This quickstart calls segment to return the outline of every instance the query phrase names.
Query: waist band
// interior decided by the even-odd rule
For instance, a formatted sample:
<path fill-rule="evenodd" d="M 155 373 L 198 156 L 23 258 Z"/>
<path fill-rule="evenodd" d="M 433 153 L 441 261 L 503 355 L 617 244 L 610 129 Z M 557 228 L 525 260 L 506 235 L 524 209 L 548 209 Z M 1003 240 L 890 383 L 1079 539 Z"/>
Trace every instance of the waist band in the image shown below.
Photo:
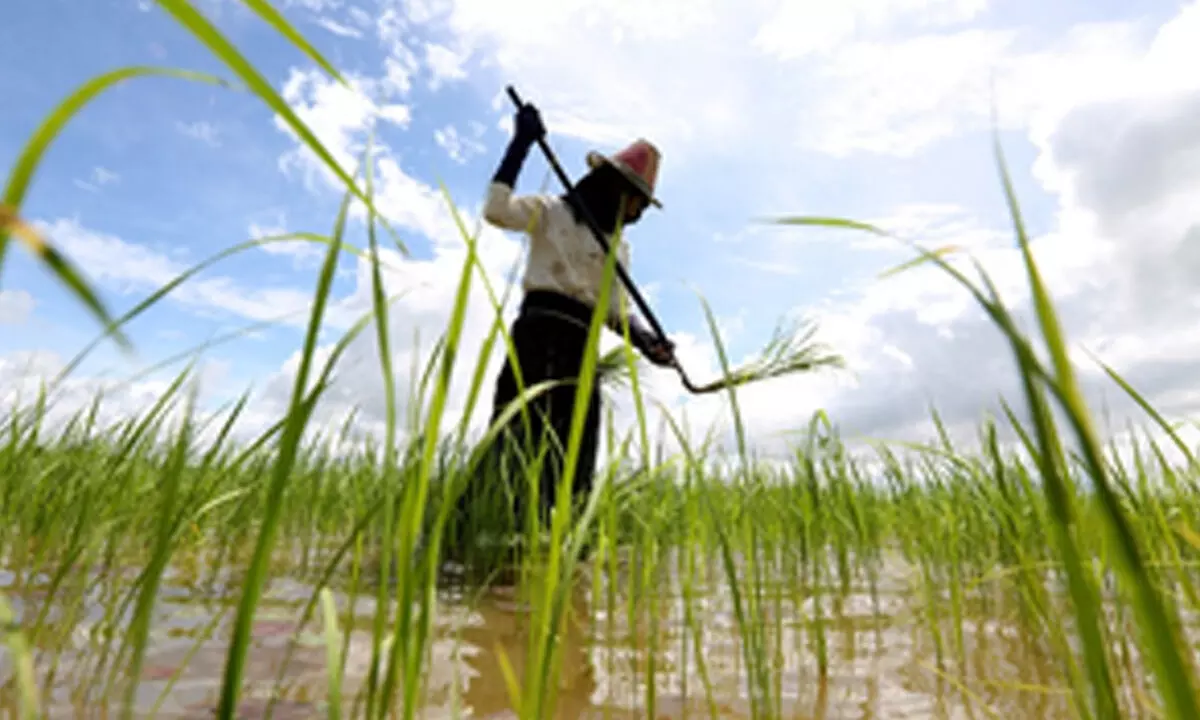
<path fill-rule="evenodd" d="M 533 314 L 565 316 L 569 319 L 585 327 L 589 326 L 593 313 L 593 309 L 583 302 L 557 292 L 546 290 L 530 290 L 525 293 L 520 310 L 521 315 Z"/>

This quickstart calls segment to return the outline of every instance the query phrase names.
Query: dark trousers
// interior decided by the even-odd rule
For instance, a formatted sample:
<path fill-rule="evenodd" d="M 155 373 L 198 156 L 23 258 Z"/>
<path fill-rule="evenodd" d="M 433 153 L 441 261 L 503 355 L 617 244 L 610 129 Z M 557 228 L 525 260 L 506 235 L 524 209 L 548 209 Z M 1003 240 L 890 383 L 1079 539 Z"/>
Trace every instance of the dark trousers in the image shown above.
<path fill-rule="evenodd" d="M 486 470 L 471 481 L 460 502 L 460 508 L 469 505 L 482 491 L 493 491 L 503 484 L 518 528 L 524 527 L 525 514 L 530 508 L 530 478 L 536 471 L 538 511 L 543 522 L 548 522 L 550 510 L 556 505 L 558 484 L 563 473 L 576 404 L 577 384 L 586 346 L 591 309 L 569 297 L 546 291 L 528 291 L 509 331 L 525 391 L 544 381 L 564 381 L 516 404 L 509 420 L 496 438 Z M 601 406 L 598 378 L 594 378 L 587 402 L 575 469 L 569 486 L 577 509 L 592 489 L 597 456 Z M 510 356 L 505 348 L 506 361 L 496 381 L 491 422 L 495 421 L 521 394 Z"/>

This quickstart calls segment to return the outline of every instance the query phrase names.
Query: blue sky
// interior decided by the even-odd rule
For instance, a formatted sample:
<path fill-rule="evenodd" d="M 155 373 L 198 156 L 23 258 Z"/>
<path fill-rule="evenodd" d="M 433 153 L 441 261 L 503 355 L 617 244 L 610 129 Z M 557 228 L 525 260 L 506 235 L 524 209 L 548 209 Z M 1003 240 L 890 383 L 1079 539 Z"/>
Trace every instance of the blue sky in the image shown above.
<path fill-rule="evenodd" d="M 959 242 L 982 254 L 1020 301 L 1021 286 L 988 136 L 993 78 L 1007 156 L 1027 219 L 1083 343 L 1111 349 L 1131 373 L 1190 367 L 1191 351 L 1161 306 L 1189 306 L 1188 289 L 1138 281 L 1134 271 L 1181 267 L 1181 246 L 1195 218 L 1169 197 L 1194 179 L 1187 163 L 1134 164 L 1143 154 L 1108 140 L 1158 136 L 1165 157 L 1185 157 L 1194 137 L 1156 132 L 1197 94 L 1182 68 L 1200 31 L 1195 3 L 996 3 L 990 0 L 858 0 L 837 4 L 792 0 L 620 3 L 457 0 L 277 0 L 276 5 L 362 92 L 343 91 L 236 0 L 195 0 L 351 170 L 372 122 L 380 140 L 381 203 L 412 252 L 388 287 L 415 280 L 426 288 L 394 306 L 398 366 L 406 373 L 411 330 L 435 331 L 443 321 L 463 248 L 436 193 L 440 181 L 472 219 L 507 138 L 507 82 L 543 108 L 553 147 L 574 178 L 588 149 L 611 151 L 643 134 L 665 151 L 658 193 L 666 205 L 632 231 L 633 272 L 698 380 L 717 370 L 693 287 L 722 319 L 734 358 L 754 354 L 783 314 L 799 310 L 820 320 L 827 339 L 850 359 L 853 382 L 801 377 L 748 392 L 762 436 L 803 424 L 814 409 L 828 406 L 854 432 L 902 435 L 927 429 L 927 402 L 942 404 L 967 428 L 998 393 L 1010 393 L 1011 367 L 964 295 L 928 272 L 881 284 L 874 276 L 909 257 L 899 247 L 849 234 L 763 227 L 755 219 L 794 212 L 871 220 L 933 244 Z M 115 311 L 131 306 L 167 279 L 215 252 L 269 229 L 329 232 L 339 200 L 338 187 L 255 97 L 173 78 L 134 79 L 98 99 L 70 124 L 44 160 L 22 211 L 81 265 Z M 0 77 L 9 110 L 0 115 L 0 167 L 9 167 L 45 114 L 77 85 L 99 72 L 126 65 L 155 64 L 232 75 L 165 13 L 145 0 L 27 0 L 7 10 L 0 63 L 21 70 Z M 130 327 L 141 363 L 150 363 L 247 323 L 302 310 L 315 281 L 315 259 L 298 246 L 293 253 L 249 252 L 221 262 Z M 0 276 L 0 393 L 18 384 L 14 368 L 33 350 L 47 369 L 73 356 L 96 332 L 95 323 L 18 248 Z M 264 418 L 277 406 L 304 328 L 295 324 L 273 327 L 208 352 L 211 404 L 253 385 Z M 1137 173 L 1154 171 L 1165 189 L 1140 214 L 1169 237 L 1141 267 L 1121 252 L 1141 245 L 1135 229 L 1094 201 L 1136 188 Z M 374 406 L 380 386 L 370 371 L 373 344 L 354 349 L 331 407 Z M 337 317 L 323 341 L 331 342 L 367 296 L 361 266 L 347 257 L 334 287 Z M 651 387 L 664 401 L 708 419 L 721 417 L 720 400 L 685 398 L 669 374 L 656 373 Z M 488 231 L 481 247 L 495 279 L 519 256 L 519 236 Z M 78 383 L 135 368 L 106 348 L 79 370 Z M 522 173 L 519 190 L 560 189 L 535 150 Z M 1090 113 L 1144 132 L 1107 137 L 1082 119 Z M 1183 374 L 1162 385 L 1173 410 L 1188 411 Z M 480 297 L 467 338 L 479 339 L 489 317 Z M 365 246 L 363 226 L 355 222 L 348 239 Z"/>

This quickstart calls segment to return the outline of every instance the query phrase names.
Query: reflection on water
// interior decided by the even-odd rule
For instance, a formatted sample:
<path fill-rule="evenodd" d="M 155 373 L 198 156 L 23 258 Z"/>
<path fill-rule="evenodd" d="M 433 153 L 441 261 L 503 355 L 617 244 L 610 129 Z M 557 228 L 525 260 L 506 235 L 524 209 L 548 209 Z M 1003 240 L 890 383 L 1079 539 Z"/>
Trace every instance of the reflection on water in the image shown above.
<path fill-rule="evenodd" d="M 1069 697 L 1061 691 L 1060 668 L 1036 633 L 1021 630 L 1016 609 L 1001 601 L 965 603 L 962 624 L 955 624 L 945 593 L 924 593 L 898 565 L 879 577 L 875 585 L 817 597 L 792 580 L 746 590 L 738 600 L 754 622 L 739 622 L 735 599 L 719 574 L 688 587 L 666 569 L 649 579 L 621 570 L 611 578 L 583 571 L 571 592 L 563 634 L 558 638 L 559 670 L 554 694 L 558 718 L 752 717 L 751 681 L 764 666 L 747 664 L 746 642 L 759 649 L 749 655 L 766 660 L 766 692 L 759 716 L 799 718 L 1053 718 L 1070 716 Z M 516 718 L 503 663 L 523 682 L 529 665 L 531 609 L 525 597 L 500 589 L 481 594 L 446 592 L 440 595 L 430 658 L 422 673 L 424 700 L 421 717 Z M 137 690 L 138 717 L 212 718 L 221 682 L 233 605 L 230 597 L 167 577 Z M 327 716 L 327 656 L 319 610 L 302 629 L 297 622 L 314 589 L 295 580 L 272 582 L 254 625 L 240 717 L 262 717 L 274 697 L 272 716 L 281 720 Z M 124 664 L 113 665 L 119 641 L 103 651 L 96 631 L 109 621 L 113 604 L 95 584 L 76 595 L 62 587 L 55 596 L 67 605 L 54 611 L 60 632 L 43 637 L 36 662 L 51 718 L 99 717 L 122 704 Z M 345 658 L 344 713 L 360 715 L 371 659 L 371 621 L 376 605 L 370 589 L 356 597 Z M 42 609 L 40 585 L 33 583 L 5 590 L 23 621 Z M 350 597 L 336 595 L 343 628 L 350 619 Z M 0 673 L 11 678 L 12 663 L 6 649 L 0 657 Z M 11 684 L 0 705 L 12 706 Z"/>

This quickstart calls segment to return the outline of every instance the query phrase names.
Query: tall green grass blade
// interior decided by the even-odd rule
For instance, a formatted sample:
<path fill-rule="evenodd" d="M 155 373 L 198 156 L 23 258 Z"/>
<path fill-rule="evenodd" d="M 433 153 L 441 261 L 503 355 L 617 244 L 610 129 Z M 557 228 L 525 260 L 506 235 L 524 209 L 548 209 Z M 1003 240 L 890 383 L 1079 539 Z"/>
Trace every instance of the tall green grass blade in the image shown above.
<path fill-rule="evenodd" d="M 314 61 L 321 69 L 344 85 L 348 85 L 341 74 L 275 7 L 265 0 L 241 0 L 282 36 L 294 45 L 305 55 Z"/>
<path fill-rule="evenodd" d="M 313 307 L 280 444 L 268 490 L 265 512 L 239 604 L 228 654 L 217 713 L 220 720 L 231 720 L 235 716 L 248 649 L 251 623 L 264 585 L 268 559 L 278 528 L 282 495 L 290 473 L 295 464 L 300 441 L 311 408 L 302 401 L 315 351 L 317 339 L 333 279 L 350 199 L 348 192 L 338 213 L 332 242 L 327 250 L 317 285 Z M 310 403 L 315 403 L 321 388 L 317 386 Z"/>
<path fill-rule="evenodd" d="M 1019 241 L 1039 322 L 1054 365 L 1057 381 L 1055 388 L 1079 439 L 1094 487 L 1104 509 L 1119 563 L 1118 570 L 1132 599 L 1159 690 L 1172 718 L 1200 718 L 1200 711 L 1189 669 L 1183 658 L 1175 627 L 1160 596 L 1155 591 L 1144 565 L 1135 535 L 1118 500 L 1110 488 L 1107 468 L 1101 457 L 1100 444 L 1069 358 L 1062 329 L 1034 260 L 997 136 L 994 145 L 1006 198 Z"/>
<path fill-rule="evenodd" d="M 11 232 L 26 241 L 27 248 L 47 267 L 52 275 L 82 302 L 87 309 L 105 326 L 111 328 L 112 321 L 103 303 L 93 289 L 83 279 L 78 269 L 46 238 L 25 223 L 4 205 L 0 203 L 0 238 Z M 118 332 L 116 339 L 119 346 L 124 350 L 129 350 L 131 346 L 127 338 Z"/>
<path fill-rule="evenodd" d="M 17 709 L 21 720 L 35 720 L 38 716 L 38 696 L 32 655 L 19 627 L 14 614 L 6 598 L 0 593 L 0 630 L 3 634 L 11 656 L 10 662 L 14 665 L 17 702 Z"/>
<path fill-rule="evenodd" d="M 192 429 L 189 420 L 185 419 L 164 474 L 162 504 L 158 511 L 159 522 L 156 542 L 152 552 L 150 565 L 134 610 L 134 617 L 130 630 L 130 639 L 134 654 L 131 662 L 128 676 L 123 717 L 127 719 L 133 716 L 152 619 L 153 609 L 158 598 L 158 591 L 172 551 L 175 531 L 175 507 L 180 491 L 181 479 L 189 453 Z M 194 398 L 194 394 L 189 401 L 189 410 Z M 191 413 L 187 412 L 184 417 L 190 419 Z"/>
<path fill-rule="evenodd" d="M 328 673 L 328 698 L 329 716 L 330 720 L 340 720 L 342 706 L 340 661 L 338 640 L 339 634 L 336 607 L 332 594 L 328 588 L 321 588 L 320 595 L 324 625 L 324 636 L 326 645 Z"/>

